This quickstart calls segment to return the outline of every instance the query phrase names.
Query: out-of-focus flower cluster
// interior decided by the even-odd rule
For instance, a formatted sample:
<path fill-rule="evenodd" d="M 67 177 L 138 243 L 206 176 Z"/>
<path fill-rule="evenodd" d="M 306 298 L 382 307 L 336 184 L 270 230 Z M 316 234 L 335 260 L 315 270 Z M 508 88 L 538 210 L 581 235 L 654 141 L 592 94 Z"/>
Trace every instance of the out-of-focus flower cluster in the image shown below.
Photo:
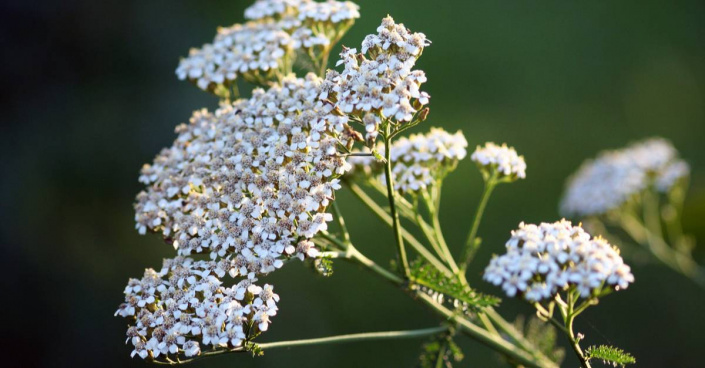
<path fill-rule="evenodd" d="M 213 42 L 190 50 L 188 57 L 182 59 L 176 71 L 177 76 L 182 80 L 190 80 L 203 90 L 215 91 L 220 87 L 230 85 L 239 75 L 250 81 L 258 83 L 271 79 L 276 72 L 287 74 L 296 58 L 296 51 L 300 50 L 307 54 L 328 53 L 332 45 L 336 43 L 359 16 L 358 6 L 351 2 L 326 1 L 321 3 L 310 0 L 259 0 L 245 10 L 245 16 L 251 20 L 243 24 L 236 24 L 230 27 L 220 28 Z"/>
<path fill-rule="evenodd" d="M 412 33 L 401 24 L 395 24 L 394 20 L 387 16 L 377 30 L 378 34 L 368 35 L 363 42 L 361 53 L 354 49 L 345 48 L 337 65 L 344 64 L 344 69 L 341 73 L 333 70 L 328 72 L 321 97 L 332 101 L 339 110 L 346 114 L 352 115 L 354 119 L 364 124 L 369 147 L 373 145 L 381 122 L 388 119 L 395 123 L 407 123 L 412 121 L 423 105 L 428 104 L 430 96 L 419 88 L 427 80 L 423 71 L 412 70 L 423 49 L 430 44 L 423 33 Z"/>
<path fill-rule="evenodd" d="M 458 161 L 464 159 L 467 154 L 466 150 L 467 142 L 461 131 L 451 134 L 440 128 L 432 128 L 430 132 L 425 134 L 413 134 L 407 138 L 403 137 L 397 140 L 392 144 L 390 152 L 395 189 L 404 193 L 414 193 L 427 188 L 443 178 L 457 166 Z M 362 172 L 368 175 L 379 175 L 382 168 L 381 164 L 372 157 L 362 157 L 354 156 L 347 160 L 354 165 L 354 172 Z M 378 144 L 376 150 L 383 154 L 385 149 L 384 145 Z M 380 175 L 378 179 L 384 183 L 384 176 Z"/>
<path fill-rule="evenodd" d="M 483 279 L 497 286 L 501 286 L 509 297 L 520 295 L 528 301 L 533 302 L 552 299 L 562 291 L 574 288 L 579 291 L 581 297 L 585 298 L 610 288 L 617 290 L 626 288 L 635 280 L 629 266 L 625 264 L 617 249 L 601 237 L 593 238 L 579 226 L 572 226 L 571 222 L 564 220 L 553 223 L 542 223 L 538 225 L 520 223 L 519 229 L 512 231 L 512 236 L 506 244 L 507 253 L 493 258 L 485 271 Z"/>
<path fill-rule="evenodd" d="M 569 178 L 561 205 L 561 212 L 565 215 L 570 216 L 574 215 L 581 216 L 599 215 L 619 208 L 635 196 L 651 186 L 661 192 L 667 192 L 681 179 L 689 175 L 689 167 L 685 162 L 677 157 L 678 153 L 669 141 L 661 138 L 652 138 L 631 145 L 625 148 L 617 150 L 610 150 L 601 152 L 596 159 L 584 162 L 577 172 Z"/>
<path fill-rule="evenodd" d="M 189 258 L 166 259 L 160 272 L 147 268 L 142 279 L 130 279 L 125 290 L 125 301 L 114 314 L 135 321 L 127 330 L 127 341 L 135 347 L 131 356 L 137 355 L 144 359 L 176 357 L 180 355 L 188 357 L 199 355 L 202 349 L 229 348 L 240 348 L 246 339 L 268 329 L 270 318 L 276 315 L 279 296 L 274 293 L 271 285 L 258 286 L 247 278 L 231 287 L 225 287 L 220 279 L 235 268 L 232 262 L 224 259 L 219 262 L 209 261 L 195 261 Z"/>
<path fill-rule="evenodd" d="M 330 216 L 325 210 L 339 187 L 339 178 L 350 166 L 336 149 L 338 133 L 344 129 L 344 120 L 330 113 L 331 106 L 317 100 L 321 80 L 310 73 L 305 80 L 287 76 L 282 86 L 275 86 L 267 90 L 255 89 L 252 99 L 240 100 L 211 114 L 205 111 L 196 112 L 189 123 L 176 128 L 179 135 L 172 147 L 163 150 L 155 159 L 153 164 L 144 166 L 140 180 L 149 187 L 138 195 L 135 207 L 137 227 L 142 234 L 148 230 L 161 233 L 178 250 L 178 254 L 209 253 L 212 260 L 221 257 L 232 258 L 249 277 L 270 272 L 281 265 L 281 257 L 297 256 L 301 258 L 317 255 L 310 240 L 317 232 L 326 229 Z"/>
<path fill-rule="evenodd" d="M 471 160 L 475 162 L 483 173 L 484 177 L 489 177 L 496 173 L 498 180 L 509 180 L 524 179 L 526 176 L 526 164 L 523 156 L 519 156 L 513 147 L 508 147 L 505 143 L 500 146 L 488 141 L 483 147 L 478 146 L 471 156 Z"/>

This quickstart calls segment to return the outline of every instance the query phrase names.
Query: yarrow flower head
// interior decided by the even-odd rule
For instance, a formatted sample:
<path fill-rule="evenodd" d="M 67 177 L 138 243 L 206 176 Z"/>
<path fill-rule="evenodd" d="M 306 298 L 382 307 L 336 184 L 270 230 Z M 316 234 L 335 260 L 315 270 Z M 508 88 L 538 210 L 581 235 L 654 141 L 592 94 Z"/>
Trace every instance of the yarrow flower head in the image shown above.
<path fill-rule="evenodd" d="M 189 258 L 178 257 L 174 259 L 166 259 L 161 270 L 147 269 L 142 279 L 130 279 L 125 290 L 125 301 L 114 314 L 131 320 L 127 333 L 127 340 L 134 348 L 132 356 L 137 355 L 144 359 L 157 359 L 161 356 L 164 360 L 180 356 L 191 357 L 199 355 L 202 349 L 230 349 L 242 347 L 245 340 L 267 330 L 272 317 L 277 314 L 279 297 L 270 285 L 258 286 L 247 278 L 231 287 L 225 287 L 221 279 L 235 267 L 231 261 L 195 261 Z"/>
<path fill-rule="evenodd" d="M 182 59 L 176 71 L 179 79 L 192 81 L 201 89 L 217 93 L 221 88 L 231 85 L 239 75 L 251 82 L 259 84 L 272 79 L 279 74 L 291 73 L 291 67 L 297 56 L 296 50 L 300 49 L 308 53 L 328 53 L 332 45 L 336 43 L 359 16 L 358 7 L 354 3 L 348 2 L 329 1 L 322 3 L 309 0 L 259 0 L 245 10 L 245 16 L 251 21 L 219 29 L 215 39 L 199 48 L 191 49 L 188 57 Z"/>
<path fill-rule="evenodd" d="M 178 138 L 171 147 L 163 150 L 155 159 L 153 164 L 144 166 L 139 180 L 148 187 L 136 197 L 136 226 L 141 234 L 148 230 L 161 233 L 177 250 L 179 255 L 206 253 L 213 259 L 225 258 L 236 263 L 235 274 L 253 278 L 258 274 L 266 274 L 281 266 L 283 257 L 313 258 L 319 253 L 309 239 L 326 227 L 332 216 L 324 212 L 340 186 L 338 178 L 351 167 L 336 149 L 345 120 L 330 114 L 331 106 L 318 100 L 321 80 L 310 73 L 306 79 L 286 78 L 281 86 L 255 90 L 251 99 L 239 100 L 212 113 L 200 110 L 193 114 L 190 124 L 177 127 Z"/>
<path fill-rule="evenodd" d="M 295 18 L 302 22 L 308 21 L 313 22 L 324 22 L 338 23 L 359 18 L 359 6 L 349 1 L 342 2 L 330 0 L 323 2 L 319 2 L 311 0 L 258 0 L 244 11 L 246 19 L 258 20 L 268 18 L 275 18 L 280 19 L 290 17 Z"/>
<path fill-rule="evenodd" d="M 407 138 L 403 137 L 397 140 L 392 144 L 390 152 L 395 189 L 404 193 L 415 193 L 428 187 L 441 180 L 456 167 L 458 162 L 466 157 L 467 142 L 461 131 L 451 134 L 440 128 L 432 128 L 430 132 L 425 134 L 413 134 Z M 368 175 L 377 175 L 381 174 L 382 165 L 372 157 L 364 157 L 355 156 L 348 159 L 350 163 L 354 165 L 354 171 L 364 172 Z M 384 146 L 380 144 L 376 147 L 378 152 L 384 153 Z M 384 182 L 384 176 L 380 175 L 379 180 Z"/>
<path fill-rule="evenodd" d="M 388 120 L 398 123 L 407 123 L 412 121 L 420 111 L 423 105 L 428 104 L 430 96 L 419 88 L 427 80 L 423 71 L 412 70 L 423 49 L 430 44 L 423 33 L 412 33 L 401 24 L 396 24 L 390 16 L 384 18 L 377 34 L 368 35 L 363 42 L 360 54 L 354 49 L 344 48 L 336 65 L 345 65 L 342 73 L 332 70 L 328 72 L 321 98 L 328 99 L 343 113 L 352 115 L 364 124 L 367 136 L 368 145 L 372 146 L 381 122 Z"/>
<path fill-rule="evenodd" d="M 565 192 L 561 204 L 561 212 L 565 215 L 589 216 L 600 215 L 619 208 L 641 192 L 652 186 L 660 192 L 667 192 L 683 178 L 689 176 L 689 167 L 685 162 L 677 158 L 677 152 L 670 142 L 661 138 L 654 138 L 635 143 L 623 149 L 604 151 L 600 153 L 596 159 L 584 162 L 577 172 L 568 179 Z"/>
<path fill-rule="evenodd" d="M 477 164 L 486 180 L 493 176 L 502 181 L 513 181 L 519 179 L 524 179 L 526 176 L 526 164 L 523 156 L 519 156 L 514 148 L 503 144 L 500 146 L 488 141 L 484 146 L 478 146 L 471 156 L 471 160 Z"/>
<path fill-rule="evenodd" d="M 573 226 L 570 221 L 563 220 L 553 223 L 542 223 L 538 225 L 520 223 L 519 229 L 512 231 L 512 236 L 506 244 L 507 253 L 493 258 L 484 273 L 484 280 L 501 287 L 509 297 L 520 296 L 530 302 L 537 302 L 554 298 L 560 291 L 577 290 L 582 298 L 601 295 L 604 291 L 625 289 L 634 279 L 629 266 L 625 264 L 617 249 L 601 237 L 593 238 L 579 226 Z"/>

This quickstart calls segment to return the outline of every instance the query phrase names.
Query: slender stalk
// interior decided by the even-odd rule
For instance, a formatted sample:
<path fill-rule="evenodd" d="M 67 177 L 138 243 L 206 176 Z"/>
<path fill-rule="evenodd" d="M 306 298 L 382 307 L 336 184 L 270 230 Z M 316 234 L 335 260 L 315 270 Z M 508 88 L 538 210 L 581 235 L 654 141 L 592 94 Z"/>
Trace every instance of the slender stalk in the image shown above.
<path fill-rule="evenodd" d="M 464 253 L 462 259 L 462 263 L 460 266 L 461 271 L 464 273 L 479 248 L 479 243 L 477 240 L 477 234 L 482 217 L 489 199 L 494 188 L 497 184 L 495 180 L 496 173 L 486 181 L 482 197 L 475 214 L 470 232 L 469 233 L 466 241 Z"/>
<path fill-rule="evenodd" d="M 387 195 L 390 208 L 390 213 L 392 220 L 392 226 L 395 238 L 401 268 L 403 273 L 407 279 L 410 277 L 410 271 L 403 239 L 401 231 L 401 227 L 398 213 L 397 213 L 395 200 L 396 194 L 393 181 L 391 155 L 391 123 L 387 122 L 384 142 L 385 146 L 385 178 L 387 190 Z"/>
<path fill-rule="evenodd" d="M 319 77 L 324 78 L 325 78 L 326 75 L 329 56 L 330 50 L 325 50 L 322 55 L 322 57 L 320 61 L 319 70 Z"/>
<path fill-rule="evenodd" d="M 435 192 L 434 195 L 429 196 L 429 195 L 425 190 L 422 194 L 430 215 L 435 237 L 438 245 L 442 253 L 442 257 L 448 264 L 451 270 L 455 273 L 459 273 L 459 269 L 447 244 L 444 238 L 439 218 L 440 202 L 440 187 L 441 183 L 439 180 L 431 190 Z"/>
<path fill-rule="evenodd" d="M 332 201 L 332 208 L 342 233 L 344 242 L 348 245 L 351 243 L 349 232 L 345 224 L 345 222 L 341 212 L 338 205 L 336 201 Z"/>
<path fill-rule="evenodd" d="M 569 339 L 571 346 L 579 360 L 582 368 L 591 368 L 590 364 L 579 345 L 579 340 L 575 336 L 573 329 L 573 323 L 576 315 L 574 312 L 574 306 L 576 299 L 572 293 L 568 290 L 567 300 L 568 298 L 567 308 L 561 307 L 561 311 L 564 318 L 566 333 Z"/>
<path fill-rule="evenodd" d="M 498 334 L 490 332 L 475 325 L 460 315 L 435 302 L 431 297 L 424 293 L 414 293 L 420 299 L 435 312 L 461 326 L 464 333 L 472 338 L 477 340 L 497 351 L 524 363 L 527 367 L 558 368 L 555 364 L 542 354 L 512 328 L 491 308 L 486 309 L 487 315 L 500 329 L 510 331 L 509 335 L 518 343 L 515 345 L 505 340 Z M 361 264 L 371 271 L 382 277 L 396 286 L 403 287 L 405 283 L 404 279 L 378 265 L 361 253 L 351 244 L 341 258 Z M 330 238 L 331 242 L 342 245 L 340 241 L 326 233 L 322 233 L 322 236 Z"/>
<path fill-rule="evenodd" d="M 380 266 L 373 261 L 368 258 L 358 251 L 354 246 L 349 249 L 349 257 L 354 260 L 396 285 L 398 286 L 403 284 L 405 281 L 394 273 Z"/>
<path fill-rule="evenodd" d="M 328 344 L 348 342 L 390 339 L 414 338 L 428 336 L 447 331 L 448 327 L 444 326 L 430 328 L 411 330 L 376 332 L 360 333 L 317 338 L 276 342 L 259 344 L 259 347 L 263 350 L 285 347 Z"/>
<path fill-rule="evenodd" d="M 417 212 L 415 216 L 415 220 L 418 227 L 419 227 L 438 257 L 444 260 L 445 256 L 435 236 L 434 231 L 428 224 L 426 224 L 421 214 Z"/>
<path fill-rule="evenodd" d="M 634 215 L 627 214 L 620 216 L 619 223 L 620 227 L 636 242 L 648 248 L 651 254 L 662 263 L 692 280 L 702 288 L 705 288 L 705 269 L 696 263 L 689 254 L 685 254 L 669 246 L 662 237 L 655 234 Z"/>
<path fill-rule="evenodd" d="M 405 229 L 401 229 L 402 235 L 412 248 L 427 261 L 448 277 L 452 277 L 453 273 L 425 247 L 409 233 Z M 373 212 L 380 219 L 389 226 L 392 226 L 392 220 L 388 213 L 383 209 L 371 198 L 354 182 L 347 182 L 348 186 L 355 196 Z"/>
<path fill-rule="evenodd" d="M 343 343 L 361 341 L 416 338 L 428 336 L 447 331 L 448 326 L 439 326 L 430 328 L 410 330 L 358 333 L 317 338 L 281 341 L 269 343 L 256 344 L 258 348 L 264 351 L 280 348 L 287 348 L 301 346 Z M 188 363 L 198 359 L 229 353 L 241 353 L 249 351 L 244 347 L 218 350 L 212 351 L 205 351 L 199 356 L 194 358 L 174 361 L 170 359 L 166 362 L 154 360 L 154 363 L 165 365 L 172 365 Z"/>

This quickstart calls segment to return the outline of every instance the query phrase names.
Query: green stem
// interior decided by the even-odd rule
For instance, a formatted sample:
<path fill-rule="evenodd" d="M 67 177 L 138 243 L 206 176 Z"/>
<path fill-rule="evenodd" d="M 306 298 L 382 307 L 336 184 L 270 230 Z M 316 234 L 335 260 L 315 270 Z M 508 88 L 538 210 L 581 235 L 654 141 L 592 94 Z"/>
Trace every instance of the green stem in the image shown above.
<path fill-rule="evenodd" d="M 415 338 L 433 335 L 447 330 L 447 326 L 439 326 L 430 328 L 411 330 L 376 332 L 361 333 L 342 335 L 319 338 L 306 339 L 289 341 L 285 341 L 259 344 L 259 347 L 263 350 L 285 347 L 328 344 L 348 342 L 390 339 Z"/>
<path fill-rule="evenodd" d="M 402 235 L 409 244 L 415 250 L 427 261 L 448 277 L 452 277 L 453 273 L 425 247 L 409 233 L 405 229 L 401 229 Z M 347 182 L 349 188 L 358 199 L 364 204 L 380 219 L 389 226 L 392 226 L 392 220 L 388 213 L 383 209 L 371 198 L 354 182 Z"/>
<path fill-rule="evenodd" d="M 575 336 L 573 329 L 573 323 L 576 315 L 574 312 L 574 306 L 576 299 L 572 293 L 568 290 L 568 302 L 567 309 L 561 307 L 562 314 L 564 318 L 566 334 L 569 339 L 571 346 L 579 360 L 582 368 L 591 368 L 590 364 L 579 345 L 579 340 Z"/>
<path fill-rule="evenodd" d="M 353 334 L 340 335 L 318 338 L 292 340 L 258 344 L 257 347 L 264 351 L 280 348 L 287 348 L 299 346 L 320 345 L 363 341 L 415 338 L 428 336 L 447 331 L 449 327 L 443 326 L 429 328 L 410 330 L 359 333 Z M 244 347 L 203 352 L 200 356 L 194 358 L 174 361 L 170 359 L 169 361 L 165 362 L 155 360 L 154 363 L 166 365 L 173 365 L 187 363 L 191 362 L 197 359 L 228 353 L 240 353 L 249 351 Z"/>
<path fill-rule="evenodd" d="M 495 174 L 486 181 L 483 194 L 474 217 L 471 229 L 468 235 L 462 260 L 463 262 L 460 266 L 463 273 L 466 271 L 475 254 L 479 248 L 479 243 L 477 240 L 477 234 L 482 217 L 489 199 L 493 190 L 496 185 Z"/>
<path fill-rule="evenodd" d="M 434 366 L 436 368 L 443 368 L 445 362 L 445 358 L 446 352 L 449 346 L 449 341 L 444 341 L 441 346 L 439 350 L 438 354 L 436 358 L 436 362 Z"/>
<path fill-rule="evenodd" d="M 510 331 L 509 335 L 519 344 L 517 346 L 505 340 L 498 334 L 494 334 L 475 325 L 460 315 L 435 302 L 431 297 L 424 293 L 415 293 L 415 295 L 438 314 L 459 325 L 464 333 L 472 338 L 477 340 L 497 351 L 524 363 L 527 367 L 556 368 L 558 367 L 522 337 L 518 333 L 515 329 L 508 327 L 508 323 L 491 308 L 486 308 L 487 317 L 503 330 Z M 362 254 L 351 244 L 341 258 L 358 263 L 399 287 L 404 287 L 405 280 L 380 266 Z M 343 243 L 326 233 L 320 233 L 325 237 L 330 238 L 331 242 L 338 244 Z"/>
<path fill-rule="evenodd" d="M 459 273 L 459 269 L 454 259 L 444 238 L 439 218 L 440 188 L 440 180 L 431 190 L 435 192 L 434 195 L 429 196 L 429 195 L 425 190 L 422 194 L 430 215 L 435 237 L 442 253 L 441 257 L 445 259 L 453 273 L 457 274 Z"/>
<path fill-rule="evenodd" d="M 653 256 L 661 262 L 675 271 L 689 278 L 702 288 L 705 288 L 705 269 L 696 263 L 689 254 L 680 252 L 667 244 L 663 238 L 655 234 L 634 215 L 625 214 L 619 218 L 619 224 L 624 231 L 636 242 L 647 248 Z"/>
<path fill-rule="evenodd" d="M 343 217 L 338 205 L 336 201 L 333 201 L 332 206 L 333 210 L 342 233 L 344 242 L 349 245 L 351 242 L 350 236 L 348 231 Z"/>
<path fill-rule="evenodd" d="M 390 209 L 390 213 L 392 220 L 392 226 L 396 243 L 401 269 L 406 278 L 409 279 L 410 275 L 410 271 L 403 239 L 402 235 L 400 222 L 395 203 L 396 191 L 394 188 L 394 181 L 392 173 L 391 150 L 391 123 L 387 121 L 385 129 L 385 137 L 384 141 L 385 149 L 385 178 Z"/>
<path fill-rule="evenodd" d="M 527 352 L 505 340 L 501 336 L 495 335 L 475 325 L 442 305 L 435 302 L 432 297 L 420 292 L 418 298 L 437 313 L 456 323 L 460 331 L 468 336 L 493 349 L 514 359 L 527 367 L 544 368 L 557 368 L 556 364 L 546 358 L 541 359 L 537 359 L 533 357 Z"/>

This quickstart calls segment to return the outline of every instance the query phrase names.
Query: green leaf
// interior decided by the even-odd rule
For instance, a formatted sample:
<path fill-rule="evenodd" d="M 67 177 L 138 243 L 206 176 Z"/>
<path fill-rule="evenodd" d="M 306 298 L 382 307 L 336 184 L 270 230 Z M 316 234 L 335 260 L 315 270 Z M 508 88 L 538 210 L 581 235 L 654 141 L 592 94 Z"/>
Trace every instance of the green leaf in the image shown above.
<path fill-rule="evenodd" d="M 413 283 L 419 286 L 422 291 L 443 302 L 448 302 L 465 312 L 478 312 L 487 307 L 499 304 L 500 299 L 496 297 L 482 294 L 477 292 L 468 286 L 464 285 L 456 278 L 449 278 L 433 266 L 422 259 L 418 259 L 411 264 L 411 279 Z"/>
<path fill-rule="evenodd" d="M 464 357 L 463 353 L 457 344 L 452 339 L 453 334 L 450 332 L 446 332 L 432 337 L 427 343 L 422 346 L 422 352 L 418 366 L 421 368 L 452 368 L 452 363 L 461 361 Z"/>
<path fill-rule="evenodd" d="M 383 163 L 383 164 L 386 163 L 386 159 L 375 149 L 373 149 L 372 152 L 371 152 L 377 161 Z"/>
<path fill-rule="evenodd" d="M 588 360 L 598 359 L 603 361 L 603 363 L 613 365 L 615 368 L 619 365 L 623 367 L 627 365 L 636 363 L 635 358 L 631 354 L 627 353 L 621 349 L 615 347 L 604 345 L 592 346 L 586 349 L 585 355 Z"/>
<path fill-rule="evenodd" d="M 322 257 L 324 258 L 319 258 L 314 261 L 314 266 L 316 271 L 321 275 L 325 277 L 329 277 L 333 275 L 333 261 L 331 257 Z"/>
<path fill-rule="evenodd" d="M 264 355 L 264 352 L 259 345 L 253 342 L 249 341 L 244 344 L 244 346 L 245 350 L 252 353 L 253 357 L 261 356 Z"/>

